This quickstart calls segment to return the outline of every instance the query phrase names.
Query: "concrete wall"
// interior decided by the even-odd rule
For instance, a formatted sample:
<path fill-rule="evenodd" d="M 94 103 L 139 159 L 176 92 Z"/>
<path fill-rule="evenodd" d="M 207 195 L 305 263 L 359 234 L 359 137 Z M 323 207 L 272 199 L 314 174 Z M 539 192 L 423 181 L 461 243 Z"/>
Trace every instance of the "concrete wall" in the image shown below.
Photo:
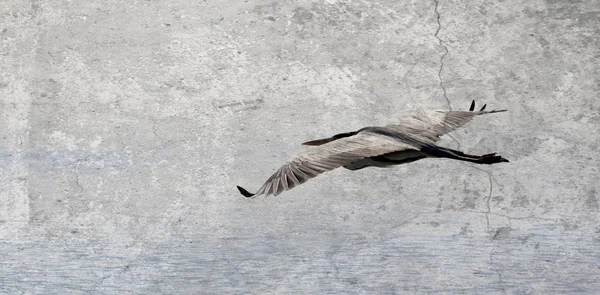
<path fill-rule="evenodd" d="M 0 294 L 41 294 L 358 293 L 535 294 L 600 292 L 599 138 L 600 122 L 599 78 L 600 8 L 599 1 L 335 1 L 118 1 L 4 1 L 0 4 Z M 442 143 L 475 154 L 498 152 L 512 162 L 485 167 L 448 160 L 424 160 L 391 169 L 335 170 L 277 197 L 246 199 L 237 193 L 236 184 L 256 190 L 287 158 L 305 148 L 298 143 L 368 126 L 386 124 L 414 109 L 467 109 L 471 99 L 509 112 L 478 118 Z"/>

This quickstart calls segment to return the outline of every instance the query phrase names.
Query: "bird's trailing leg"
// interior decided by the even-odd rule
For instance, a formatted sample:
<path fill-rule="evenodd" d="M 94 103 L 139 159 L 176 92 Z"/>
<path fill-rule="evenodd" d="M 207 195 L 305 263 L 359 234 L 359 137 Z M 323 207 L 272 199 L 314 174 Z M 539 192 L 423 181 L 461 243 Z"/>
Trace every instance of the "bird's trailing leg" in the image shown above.
<path fill-rule="evenodd" d="M 501 156 L 494 153 L 486 154 L 479 156 L 473 155 L 469 155 L 459 151 L 435 146 L 426 146 L 421 149 L 421 151 L 431 157 L 446 158 L 475 163 L 480 164 L 494 164 L 504 162 L 510 162 Z"/>

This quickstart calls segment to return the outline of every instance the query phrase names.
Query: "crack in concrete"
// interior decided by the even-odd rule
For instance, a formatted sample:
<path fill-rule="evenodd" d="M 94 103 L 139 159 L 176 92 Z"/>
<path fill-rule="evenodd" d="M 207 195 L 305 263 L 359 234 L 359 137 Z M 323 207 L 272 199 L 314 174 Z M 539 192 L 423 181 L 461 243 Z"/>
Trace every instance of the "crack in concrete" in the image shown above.
<path fill-rule="evenodd" d="M 413 70 L 416 66 L 418 62 L 415 62 L 410 68 L 403 76 L 404 84 L 409 94 L 409 97 L 412 103 L 420 108 L 424 115 L 426 113 L 422 106 L 415 101 L 411 88 L 411 87 L 408 80 L 408 76 Z"/>
<path fill-rule="evenodd" d="M 445 87 L 443 78 L 442 77 L 442 73 L 444 66 L 444 60 L 449 51 L 447 47 L 439 36 L 439 31 L 440 33 L 442 27 L 441 24 L 441 16 L 438 10 L 439 4 L 439 0 L 434 0 L 435 5 L 434 7 L 434 11 L 436 14 L 436 16 L 438 27 L 434 35 L 438 41 L 439 45 L 443 47 L 445 51 L 440 58 L 440 67 L 438 72 L 439 84 L 443 91 L 443 95 L 447 103 L 449 111 L 453 111 L 450 100 L 447 95 L 447 91 Z M 460 149 L 461 145 L 459 141 L 452 136 L 453 135 L 447 134 L 453 141 L 457 143 L 456 149 Z"/>
<path fill-rule="evenodd" d="M 78 202 L 79 201 L 83 200 L 84 191 L 85 191 L 80 181 L 80 177 L 79 168 L 81 162 L 86 161 L 90 158 L 90 156 L 86 156 L 86 157 L 78 159 L 76 161 L 73 168 L 73 172 L 75 175 L 75 185 L 78 187 L 79 191 L 76 197 Z M 70 202 L 71 198 L 69 197 L 66 202 L 65 205 L 70 217 L 75 216 L 76 214 L 76 209 L 72 207 L 74 204 Z"/>
<path fill-rule="evenodd" d="M 491 215 L 496 216 L 500 216 L 508 219 L 509 223 L 509 229 L 512 225 L 512 220 L 528 220 L 530 219 L 556 222 L 556 220 L 554 219 L 538 217 L 533 215 L 525 217 L 512 217 L 504 214 L 496 213 L 491 213 L 491 199 L 493 191 L 493 176 L 492 172 L 476 167 L 471 167 L 484 172 L 487 174 L 489 183 L 489 191 L 488 196 L 486 200 L 486 211 L 475 211 L 465 210 L 468 212 L 476 213 L 480 214 L 484 214 L 486 219 L 486 231 L 491 231 L 490 225 L 490 221 L 489 216 Z"/>
<path fill-rule="evenodd" d="M 134 240 L 139 242 L 139 247 L 144 250 L 136 255 L 128 261 L 121 271 L 122 275 L 132 270 L 130 269 L 137 265 L 143 265 L 148 253 L 152 252 L 161 256 L 166 256 L 173 253 L 174 248 L 181 248 L 184 244 L 190 242 L 185 237 L 181 238 L 179 243 L 173 244 L 169 243 L 177 239 L 170 235 L 168 243 L 165 239 L 163 242 L 154 243 L 142 238 L 139 235 L 134 237 Z M 182 214 L 175 214 L 181 210 L 180 203 L 184 196 L 184 195 L 178 192 L 174 192 L 178 196 L 175 203 L 176 208 L 171 211 L 172 207 L 167 207 L 166 212 L 168 218 L 164 224 L 167 227 L 173 225 L 173 219 L 177 216 L 180 223 Z M 121 215 L 140 217 L 141 215 L 122 213 L 116 213 Z M 158 293 L 164 293 L 155 279 L 155 287 L 162 291 Z M 165 216 L 161 216 L 159 217 L 151 217 L 155 219 L 165 220 Z M 107 277 L 114 276 L 119 273 L 115 272 Z M 170 245 L 172 246 L 162 247 L 165 245 Z M 144 217 L 142 218 L 149 218 L 152 216 Z"/>
<path fill-rule="evenodd" d="M 426 214 L 424 213 L 417 213 L 416 215 L 406 220 L 405 220 L 399 224 L 396 225 L 392 227 L 392 229 L 396 229 L 401 227 L 410 223 L 419 217 L 423 214 Z"/>
<path fill-rule="evenodd" d="M 102 277 L 101 277 L 100 281 L 93 285 L 91 292 L 92 294 L 96 294 L 97 291 L 96 291 L 98 287 L 102 285 L 108 278 L 112 276 L 113 275 L 106 275 Z"/>
<path fill-rule="evenodd" d="M 110 278 L 114 277 L 120 273 L 120 274 L 124 274 L 131 270 L 131 262 L 130 262 L 126 264 L 122 267 L 123 268 L 113 271 L 113 272 L 102 277 L 100 279 L 97 283 L 94 284 L 91 291 L 92 294 L 100 293 L 101 292 L 97 292 L 97 289 L 104 284 L 105 281 Z M 96 254 L 94 247 L 94 254 Z"/>
<path fill-rule="evenodd" d="M 408 81 L 408 76 L 413 70 L 416 67 L 417 63 L 416 61 L 410 68 L 403 76 L 404 83 L 406 87 L 408 92 L 409 92 L 409 96 L 413 104 L 418 105 L 414 99 L 411 88 Z"/>
<path fill-rule="evenodd" d="M 489 216 L 491 213 L 491 198 L 493 190 L 493 177 L 491 172 L 477 167 L 472 166 L 472 168 L 485 172 L 487 174 L 489 183 L 489 193 L 486 202 L 487 211 L 483 212 L 485 214 L 486 222 L 486 231 L 490 232 L 490 223 Z"/>
<path fill-rule="evenodd" d="M 489 184 L 489 193 L 486 202 L 487 211 L 485 215 L 486 219 L 486 228 L 489 232 L 490 229 L 490 226 L 489 215 L 491 212 L 491 204 L 490 206 L 493 189 L 493 183 L 492 176 L 491 172 L 483 170 L 481 171 L 485 171 L 488 176 Z"/>
<path fill-rule="evenodd" d="M 489 256 L 490 264 L 492 268 L 496 273 L 498 277 L 498 284 L 501 289 L 503 294 L 507 294 L 506 291 L 505 287 L 503 286 L 504 284 L 503 278 L 502 274 L 495 265 L 495 262 L 493 258 L 493 254 L 495 249 L 495 246 L 493 246 L 490 252 Z"/>
<path fill-rule="evenodd" d="M 461 146 L 461 145 L 459 141 L 454 137 L 450 134 L 447 134 L 453 141 L 457 143 L 457 147 L 454 149 L 459 150 Z"/>
<path fill-rule="evenodd" d="M 83 194 L 84 189 L 80 183 L 79 180 L 80 180 L 80 176 L 78 170 L 78 168 L 80 164 L 83 159 L 79 159 L 75 165 L 75 170 L 74 168 L 75 176 L 75 182 L 77 186 L 78 186 L 80 191 L 79 192 L 79 193 L 80 198 Z"/>
<path fill-rule="evenodd" d="M 534 216 L 518 217 L 514 217 L 504 214 L 482 211 L 464 210 L 464 212 L 468 212 L 472 213 L 496 216 L 507 218 L 509 221 L 509 227 L 512 227 L 511 222 L 513 220 L 529 220 L 548 221 L 557 222 L 557 220 L 555 219 L 546 218 Z"/>
<path fill-rule="evenodd" d="M 403 76 L 404 83 L 406 88 L 409 93 L 409 97 L 410 97 L 412 103 L 418 106 L 425 115 L 426 111 L 421 107 L 421 105 L 416 102 L 412 93 L 411 88 L 408 81 L 408 76 L 413 70 L 416 67 L 417 63 L 416 61 L 411 67 Z M 448 136 L 455 142 L 457 143 L 457 145 L 456 149 L 460 149 L 461 145 L 459 141 L 454 138 L 451 134 L 445 134 Z"/>
<path fill-rule="evenodd" d="M 447 92 L 443 82 L 442 73 L 444 66 L 444 59 L 449 52 L 447 47 L 442 40 L 438 35 L 441 30 L 441 16 L 438 10 L 439 0 L 434 0 L 435 4 L 434 11 L 437 16 L 437 21 L 438 27 L 434 35 L 437 38 L 439 45 L 443 47 L 445 51 L 443 55 L 440 58 L 440 67 L 438 72 L 439 84 L 443 91 L 443 95 L 446 100 L 449 110 L 452 111 L 451 103 L 447 95 Z"/>
<path fill-rule="evenodd" d="M 163 141 L 165 140 L 164 138 L 158 135 L 156 125 L 157 125 L 157 121 L 156 120 L 152 120 L 153 122 L 152 126 L 153 134 L 158 138 Z"/>
<path fill-rule="evenodd" d="M 76 198 L 80 200 L 83 196 L 84 189 L 80 182 L 80 176 L 78 170 L 80 163 L 85 159 L 78 159 L 74 165 L 73 170 L 74 175 L 75 173 L 75 183 L 76 185 L 79 189 L 79 191 Z M 72 205 L 70 201 L 71 199 L 72 198 L 68 197 L 64 205 L 66 209 L 69 216 L 70 217 L 75 216 L 75 210 Z"/>

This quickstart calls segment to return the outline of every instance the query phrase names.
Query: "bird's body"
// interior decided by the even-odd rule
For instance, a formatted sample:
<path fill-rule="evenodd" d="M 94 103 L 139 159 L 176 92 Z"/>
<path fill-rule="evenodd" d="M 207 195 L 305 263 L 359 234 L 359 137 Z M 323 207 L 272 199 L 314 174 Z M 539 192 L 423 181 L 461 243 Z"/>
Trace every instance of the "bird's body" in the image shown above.
<path fill-rule="evenodd" d="M 491 164 L 509 161 L 494 153 L 478 156 L 465 154 L 459 151 L 441 147 L 436 145 L 441 136 L 450 132 L 470 121 L 474 116 L 506 111 L 504 110 L 484 111 L 485 105 L 478 111 L 474 111 L 474 101 L 469 111 L 431 111 L 406 117 L 397 123 L 383 127 L 366 127 L 357 131 L 338 134 L 328 138 L 310 141 L 302 144 L 315 147 L 297 154 L 289 160 L 271 176 L 254 195 L 238 185 L 239 192 L 248 197 L 263 194 L 267 195 L 271 194 L 276 195 L 305 182 L 321 173 L 341 167 L 351 170 L 357 170 L 369 167 L 388 167 L 412 162 L 425 158 L 447 158 L 481 164 Z"/>

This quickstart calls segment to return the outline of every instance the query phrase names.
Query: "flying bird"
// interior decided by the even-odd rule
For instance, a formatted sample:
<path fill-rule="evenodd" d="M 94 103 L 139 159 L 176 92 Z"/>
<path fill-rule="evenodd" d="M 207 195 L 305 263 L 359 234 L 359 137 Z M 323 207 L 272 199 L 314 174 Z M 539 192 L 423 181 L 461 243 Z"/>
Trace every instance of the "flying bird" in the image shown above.
<path fill-rule="evenodd" d="M 446 158 L 480 164 L 493 164 L 510 161 L 495 153 L 491 153 L 478 156 L 466 154 L 460 151 L 443 147 L 436 145 L 442 135 L 446 134 L 462 126 L 471 120 L 474 116 L 503 112 L 507 110 L 499 110 L 485 111 L 486 104 L 478 111 L 474 111 L 475 103 L 473 99 L 469 111 L 428 111 L 414 114 L 402 119 L 397 123 L 380 127 L 366 127 L 356 131 L 337 134 L 332 137 L 304 142 L 303 145 L 314 147 L 298 154 L 290 159 L 277 170 L 259 189 L 256 193 L 251 193 L 237 185 L 239 192 L 246 197 L 252 197 L 258 195 L 276 195 L 293 188 L 322 173 L 341 167 L 351 170 L 358 170 L 368 167 L 388 167 L 412 162 L 425 158 Z"/>

